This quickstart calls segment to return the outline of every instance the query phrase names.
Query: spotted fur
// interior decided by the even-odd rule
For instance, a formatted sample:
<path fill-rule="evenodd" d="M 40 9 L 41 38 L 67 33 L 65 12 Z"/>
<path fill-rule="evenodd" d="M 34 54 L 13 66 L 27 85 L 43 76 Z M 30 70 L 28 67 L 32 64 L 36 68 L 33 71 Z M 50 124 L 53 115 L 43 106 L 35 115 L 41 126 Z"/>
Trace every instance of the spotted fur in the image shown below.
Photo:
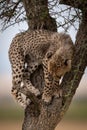
<path fill-rule="evenodd" d="M 43 65 L 44 73 L 45 84 L 43 92 L 42 99 L 47 103 L 51 102 L 52 96 L 59 96 L 59 94 L 62 95 L 59 92 L 59 83 L 61 76 L 62 76 L 71 69 L 71 63 L 73 52 L 73 44 L 71 39 L 69 35 L 63 33 L 59 33 L 42 30 L 37 30 L 35 31 L 28 31 L 18 34 L 13 40 L 10 46 L 9 53 L 9 57 L 12 69 L 12 85 L 13 83 L 12 89 L 12 93 L 20 104 L 23 106 L 25 106 L 28 104 L 27 100 L 24 100 L 20 92 L 18 92 L 17 88 L 18 88 L 26 86 L 26 89 L 35 94 L 36 96 L 40 94 L 40 91 L 32 85 L 32 84 L 30 80 L 30 75 L 37 69 L 39 65 Z"/>

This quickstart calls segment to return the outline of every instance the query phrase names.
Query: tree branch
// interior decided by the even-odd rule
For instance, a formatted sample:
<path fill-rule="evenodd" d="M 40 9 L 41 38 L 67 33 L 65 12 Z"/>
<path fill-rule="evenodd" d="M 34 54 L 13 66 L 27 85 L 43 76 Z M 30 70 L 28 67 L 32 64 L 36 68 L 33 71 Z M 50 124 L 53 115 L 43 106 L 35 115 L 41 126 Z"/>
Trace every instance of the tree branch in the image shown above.
<path fill-rule="evenodd" d="M 23 6 L 21 0 L 19 0 L 15 2 L 5 0 L 1 0 L 3 1 L 0 1 L 0 17 L 2 24 L 1 22 L 2 26 L 2 30 L 4 30 L 10 26 L 14 24 L 18 23 L 24 20 L 23 13 L 24 15 L 24 11 Z M 16 20 L 18 21 L 15 21 Z"/>
<path fill-rule="evenodd" d="M 85 7 L 87 6 L 87 0 L 60 0 L 59 3 L 62 4 L 63 4 L 74 7 L 75 8 L 81 9 L 81 10 Z"/>
<path fill-rule="evenodd" d="M 42 104 L 40 108 L 40 112 L 38 116 L 33 115 L 35 109 L 32 110 L 33 106 L 28 106 L 26 109 L 25 113 L 25 117 L 23 126 L 23 130 L 28 130 L 26 129 L 33 130 L 45 130 L 45 129 L 49 130 L 53 130 L 60 121 L 64 115 L 68 108 L 71 102 L 76 90 L 83 75 L 87 64 L 86 65 L 87 57 L 87 36 L 86 38 L 87 32 L 87 26 L 86 22 L 87 18 L 85 14 L 83 17 L 85 16 L 85 19 L 83 19 L 78 31 L 76 39 L 74 58 L 73 57 L 72 67 L 71 71 L 65 75 L 61 84 L 61 86 L 63 90 L 63 97 L 58 99 L 54 98 L 53 98 L 52 102 L 49 106 Z M 32 81 L 34 86 L 38 86 L 40 88 L 42 88 L 42 93 L 43 91 L 44 82 L 43 73 L 43 68 L 41 72 L 41 68 L 38 68 L 38 70 L 32 77 Z M 38 80 L 37 78 L 38 76 Z M 40 81 L 40 85 L 39 83 Z M 37 85 L 36 84 L 37 82 Z"/>

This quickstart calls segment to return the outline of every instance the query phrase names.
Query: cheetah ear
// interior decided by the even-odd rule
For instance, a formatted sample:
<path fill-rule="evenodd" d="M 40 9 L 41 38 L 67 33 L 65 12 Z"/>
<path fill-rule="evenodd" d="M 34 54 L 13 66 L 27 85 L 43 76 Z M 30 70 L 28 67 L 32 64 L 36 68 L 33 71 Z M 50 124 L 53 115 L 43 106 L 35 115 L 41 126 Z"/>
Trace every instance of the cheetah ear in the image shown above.
<path fill-rule="evenodd" d="M 51 58 L 51 57 L 53 54 L 51 51 L 46 54 L 47 58 Z"/>
<path fill-rule="evenodd" d="M 67 59 L 66 59 L 64 63 L 65 66 L 66 64 L 66 66 L 71 64 L 71 60 Z"/>

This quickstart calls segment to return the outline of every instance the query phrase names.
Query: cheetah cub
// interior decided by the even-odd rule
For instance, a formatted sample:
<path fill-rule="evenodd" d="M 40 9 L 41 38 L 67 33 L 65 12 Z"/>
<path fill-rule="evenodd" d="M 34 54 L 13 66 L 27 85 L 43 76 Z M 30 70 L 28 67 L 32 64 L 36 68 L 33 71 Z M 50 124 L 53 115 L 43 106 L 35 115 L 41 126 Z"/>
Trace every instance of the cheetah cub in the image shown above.
<path fill-rule="evenodd" d="M 12 85 L 13 83 L 12 89 L 12 93 L 16 99 L 22 106 L 26 107 L 28 104 L 29 103 L 27 97 L 24 101 L 24 99 L 22 95 L 18 90 L 17 88 L 26 87 L 26 89 L 33 93 L 37 96 L 40 95 L 40 91 L 32 85 L 31 81 L 30 80 L 30 75 L 37 69 L 39 65 L 43 65 L 44 75 L 45 84 L 42 96 L 42 100 L 43 98 L 44 102 L 49 103 L 51 102 L 53 96 L 54 96 L 58 97 L 60 93 L 59 88 L 59 82 L 61 77 L 67 72 L 71 69 L 71 65 L 73 53 L 73 43 L 69 35 L 64 33 L 50 32 L 51 31 L 41 30 L 36 30 L 34 31 L 28 31 L 18 34 L 13 40 L 10 46 L 9 51 L 9 57 L 12 69 Z M 26 72 L 27 69 L 27 74 Z"/>

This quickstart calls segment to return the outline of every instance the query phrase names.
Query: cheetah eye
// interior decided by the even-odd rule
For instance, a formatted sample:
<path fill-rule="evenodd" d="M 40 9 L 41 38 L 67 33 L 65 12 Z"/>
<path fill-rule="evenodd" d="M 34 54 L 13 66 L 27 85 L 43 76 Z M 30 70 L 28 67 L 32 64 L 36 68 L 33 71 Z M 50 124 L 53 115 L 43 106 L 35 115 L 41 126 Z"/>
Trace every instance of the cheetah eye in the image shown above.
<path fill-rule="evenodd" d="M 64 66 L 65 64 L 67 67 L 68 63 L 68 59 L 67 58 L 64 62 Z"/>
<path fill-rule="evenodd" d="M 58 69 L 60 67 L 62 66 L 59 64 L 57 64 Z"/>
<path fill-rule="evenodd" d="M 51 58 L 52 56 L 52 52 L 49 52 L 45 55 L 47 55 L 47 58 Z"/>

